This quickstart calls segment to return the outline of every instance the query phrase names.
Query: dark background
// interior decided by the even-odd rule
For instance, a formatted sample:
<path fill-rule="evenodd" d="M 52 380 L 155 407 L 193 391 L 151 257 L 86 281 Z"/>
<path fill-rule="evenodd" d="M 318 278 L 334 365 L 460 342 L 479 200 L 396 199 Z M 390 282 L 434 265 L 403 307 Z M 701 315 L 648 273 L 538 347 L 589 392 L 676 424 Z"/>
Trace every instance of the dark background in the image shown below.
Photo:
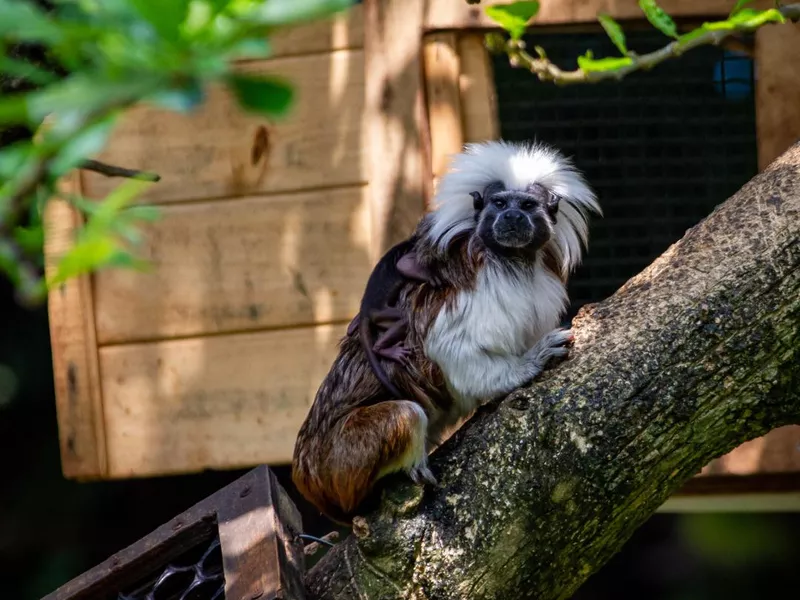
<path fill-rule="evenodd" d="M 615 83 L 559 88 L 538 83 L 530 74 L 511 69 L 502 57 L 494 61 L 503 138 L 514 140 L 536 138 L 555 144 L 573 156 L 599 194 L 606 216 L 592 225 L 591 252 L 571 283 L 572 315 L 582 303 L 603 299 L 648 264 L 693 225 L 756 173 L 756 152 L 752 62 L 717 48 L 704 48 L 654 70 Z M 0 280 L 0 465 L 3 487 L 0 497 L 0 599 L 36 599 L 91 567 L 241 475 L 244 471 L 210 472 L 190 476 L 89 483 L 68 482 L 61 476 L 46 306 L 31 311 L 16 304 L 10 284 Z M 641 528 L 623 550 L 579 591 L 577 599 L 651 598 L 669 600 L 728 600 L 776 596 L 767 588 L 798 591 L 796 570 L 800 565 L 800 514 L 657 515 Z M 599 57 L 614 52 L 603 34 L 538 35 L 536 39 L 561 66 L 571 67 L 576 56 L 591 47 Z M 332 528 L 292 491 L 286 466 L 275 471 L 304 512 L 308 534 L 325 534 Z M 631 34 L 632 46 L 642 52 L 665 42 L 657 33 Z"/>

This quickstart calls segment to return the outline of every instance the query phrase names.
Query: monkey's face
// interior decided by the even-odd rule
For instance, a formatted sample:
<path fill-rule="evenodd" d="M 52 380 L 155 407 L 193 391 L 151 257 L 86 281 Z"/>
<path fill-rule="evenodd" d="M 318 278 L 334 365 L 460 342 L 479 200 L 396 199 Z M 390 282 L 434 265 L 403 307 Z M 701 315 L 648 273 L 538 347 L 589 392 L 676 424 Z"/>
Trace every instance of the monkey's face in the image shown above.
<path fill-rule="evenodd" d="M 506 190 L 502 183 L 496 182 L 486 187 L 482 194 L 473 191 L 474 205 L 478 222 L 477 233 L 487 247 L 499 250 L 510 249 L 535 252 L 551 238 L 558 209 L 559 197 L 540 184 L 535 183 L 522 190 Z"/>

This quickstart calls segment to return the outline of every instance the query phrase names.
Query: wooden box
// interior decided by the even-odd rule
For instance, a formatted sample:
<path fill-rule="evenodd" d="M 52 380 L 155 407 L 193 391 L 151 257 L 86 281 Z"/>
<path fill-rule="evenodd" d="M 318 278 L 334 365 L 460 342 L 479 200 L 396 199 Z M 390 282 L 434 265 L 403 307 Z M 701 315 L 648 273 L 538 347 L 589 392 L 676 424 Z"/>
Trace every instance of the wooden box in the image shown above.
<path fill-rule="evenodd" d="M 143 199 L 161 206 L 163 218 L 147 229 L 143 255 L 155 266 L 151 273 L 108 270 L 53 290 L 49 302 L 63 470 L 67 477 L 79 479 L 136 477 L 289 462 L 298 428 L 333 357 L 339 337 L 354 314 L 372 264 L 390 244 L 408 235 L 422 213 L 448 158 L 466 142 L 497 138 L 500 130 L 491 63 L 481 38 L 493 26 L 478 7 L 459 0 L 368 0 L 339 19 L 297 27 L 275 39 L 275 58 L 241 64 L 239 68 L 287 75 L 297 85 L 298 101 L 289 119 L 274 123 L 243 113 L 225 93 L 215 88 L 200 111 L 187 117 L 143 107 L 127 115 L 100 160 L 157 172 L 163 177 Z M 794 25 L 766 28 L 756 38 L 758 153 L 762 168 L 800 136 L 800 66 L 784 57 L 800 53 L 800 30 Z M 709 465 L 702 478 L 800 472 L 800 428 L 783 428 Z M 642 19 L 636 0 L 582 2 L 551 0 L 543 4 L 537 28 L 596 27 L 596 13 L 606 11 L 619 20 Z M 48 211 L 47 257 L 53 259 L 68 246 L 77 217 L 67 206 L 54 202 Z M 661 6 L 678 19 L 724 18 L 733 2 L 664 0 Z M 115 182 L 84 172 L 70 184 L 90 196 L 103 196 Z"/>

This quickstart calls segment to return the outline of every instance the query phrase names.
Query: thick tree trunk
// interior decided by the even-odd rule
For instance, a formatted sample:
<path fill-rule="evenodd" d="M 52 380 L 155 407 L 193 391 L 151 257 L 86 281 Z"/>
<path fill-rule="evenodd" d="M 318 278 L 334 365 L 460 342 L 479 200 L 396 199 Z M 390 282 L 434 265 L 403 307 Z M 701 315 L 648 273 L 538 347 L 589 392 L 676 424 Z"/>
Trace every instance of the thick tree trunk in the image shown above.
<path fill-rule="evenodd" d="M 472 599 L 569 598 L 671 494 L 712 459 L 773 428 L 800 421 L 800 146 L 800 142 L 690 231 L 655 262 L 606 301 L 583 309 L 575 321 L 576 344 L 569 359 L 532 385 L 483 410 L 433 455 L 432 467 L 442 487 L 423 491 L 399 477 L 388 485 L 380 508 L 354 523 L 354 535 L 338 545 L 306 576 L 310 599 L 389 598 Z"/>

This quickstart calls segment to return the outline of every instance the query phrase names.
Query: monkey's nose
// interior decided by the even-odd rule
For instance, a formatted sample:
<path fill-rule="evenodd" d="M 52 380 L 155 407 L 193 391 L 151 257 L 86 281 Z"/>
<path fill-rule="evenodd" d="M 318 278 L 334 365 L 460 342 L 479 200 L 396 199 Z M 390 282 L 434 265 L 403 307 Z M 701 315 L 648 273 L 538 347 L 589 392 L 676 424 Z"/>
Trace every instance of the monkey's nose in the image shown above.
<path fill-rule="evenodd" d="M 512 209 L 507 211 L 503 215 L 503 220 L 509 223 L 514 224 L 518 224 L 524 221 L 526 217 L 521 211 Z"/>

